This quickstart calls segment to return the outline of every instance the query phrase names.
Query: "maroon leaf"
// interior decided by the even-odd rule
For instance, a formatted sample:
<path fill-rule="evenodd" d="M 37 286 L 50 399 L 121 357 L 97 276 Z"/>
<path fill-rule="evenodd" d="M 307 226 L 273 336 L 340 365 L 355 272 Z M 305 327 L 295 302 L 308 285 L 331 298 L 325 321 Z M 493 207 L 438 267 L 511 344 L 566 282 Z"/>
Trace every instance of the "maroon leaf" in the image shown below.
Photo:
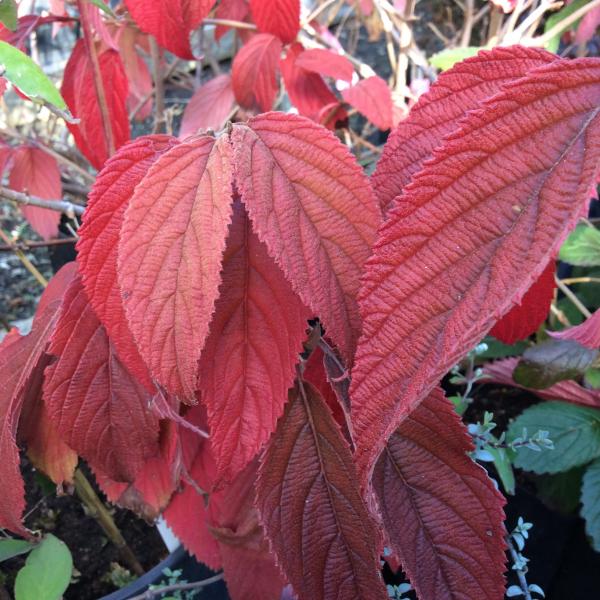
<path fill-rule="evenodd" d="M 392 127 L 394 118 L 393 111 L 393 105 L 390 88 L 384 80 L 376 75 L 362 80 L 354 86 L 342 91 L 342 96 L 346 102 L 353 106 L 378 128 L 382 130 L 386 130 Z"/>

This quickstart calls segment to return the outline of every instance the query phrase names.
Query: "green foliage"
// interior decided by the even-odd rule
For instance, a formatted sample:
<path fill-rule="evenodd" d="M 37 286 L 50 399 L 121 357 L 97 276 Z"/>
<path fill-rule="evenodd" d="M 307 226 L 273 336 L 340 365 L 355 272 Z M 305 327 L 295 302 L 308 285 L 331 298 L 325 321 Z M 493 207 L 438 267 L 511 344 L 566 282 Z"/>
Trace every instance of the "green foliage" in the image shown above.
<path fill-rule="evenodd" d="M 556 473 L 568 470 L 579 465 L 583 465 L 600 456 L 600 410 L 555 401 L 535 405 L 526 410 L 509 426 L 507 440 L 515 440 L 523 430 L 545 429 L 554 443 L 555 450 L 551 452 L 540 452 L 526 446 L 518 446 L 514 465 L 520 468 L 540 474 L 545 473 Z"/>
<path fill-rule="evenodd" d="M 18 22 L 17 17 L 17 5 L 16 0 L 0 0 L 0 22 L 7 28 L 12 31 L 16 31 Z"/>
<path fill-rule="evenodd" d="M 476 55 L 482 48 L 480 47 L 459 47 L 457 48 L 449 48 L 435 54 L 430 58 L 430 64 L 442 71 L 448 70 L 458 62 Z"/>
<path fill-rule="evenodd" d="M 23 540 L 11 539 L 2 539 L 0 542 L 0 562 L 28 552 L 34 547 L 31 543 Z"/>
<path fill-rule="evenodd" d="M 48 534 L 31 552 L 28 557 L 25 566 L 18 572 L 15 584 L 15 600 L 59 600 L 67 588 L 71 578 L 73 566 L 72 557 L 70 552 L 66 545 L 52 534 Z"/>
<path fill-rule="evenodd" d="M 546 33 L 577 10 L 589 2 L 589 0 L 574 0 L 572 3 L 565 6 L 559 11 L 551 15 L 546 21 L 545 28 Z M 557 52 L 562 34 L 570 27 L 575 29 L 580 20 L 575 23 L 562 29 L 552 38 L 546 43 L 546 49 L 552 52 Z"/>
<path fill-rule="evenodd" d="M 584 376 L 586 384 L 591 388 L 596 389 L 600 389 L 600 368 L 593 367 L 589 369 L 585 372 L 585 376 Z"/>
<path fill-rule="evenodd" d="M 491 336 L 487 336 L 484 341 L 487 347 L 487 350 L 478 355 L 478 358 L 486 360 L 493 360 L 521 355 L 530 345 L 527 341 L 520 341 L 510 345 L 504 343 Z"/>
<path fill-rule="evenodd" d="M 583 477 L 581 497 L 582 504 L 581 515 L 586 520 L 586 531 L 591 538 L 593 548 L 600 553 L 600 459 L 597 459 L 589 465 Z"/>
<path fill-rule="evenodd" d="M 560 259 L 575 266 L 590 267 L 600 266 L 600 231 L 594 227 L 584 224 L 580 224 L 576 228 L 568 237 L 560 249 L 559 256 Z"/>
<path fill-rule="evenodd" d="M 576 511 L 580 502 L 580 498 L 582 479 L 585 468 L 580 466 L 567 471 L 551 475 L 543 475 L 536 481 L 538 492 L 542 499 L 550 506 L 564 513 L 572 513 Z"/>

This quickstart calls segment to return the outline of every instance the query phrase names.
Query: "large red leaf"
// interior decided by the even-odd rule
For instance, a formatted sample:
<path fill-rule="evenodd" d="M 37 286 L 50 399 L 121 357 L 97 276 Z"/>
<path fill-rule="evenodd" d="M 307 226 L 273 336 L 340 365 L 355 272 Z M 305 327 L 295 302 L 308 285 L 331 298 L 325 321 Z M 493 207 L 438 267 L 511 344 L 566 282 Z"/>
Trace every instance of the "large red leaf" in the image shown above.
<path fill-rule="evenodd" d="M 471 439 L 451 404 L 445 399 L 441 390 L 436 388 L 402 424 L 390 438 L 375 467 L 373 478 L 373 486 L 391 547 L 397 554 L 419 597 L 428 600 L 447 600 L 461 598 L 476 598 L 480 600 L 501 600 L 504 596 L 505 533 L 503 525 L 503 498 L 483 469 L 466 454 L 474 448 Z"/>
<path fill-rule="evenodd" d="M 110 154 L 105 137 L 102 116 L 95 91 L 93 71 L 85 46 L 84 40 L 79 40 L 76 44 L 65 68 L 61 92 L 72 114 L 81 120 L 80 124 L 67 124 L 79 149 L 96 169 L 101 169 Z M 130 139 L 129 121 L 126 104 L 128 96 L 128 82 L 119 53 L 109 48 L 99 55 L 100 71 L 107 103 L 114 143 L 116 150 Z"/>
<path fill-rule="evenodd" d="M 193 138 L 170 149 L 155 162 L 137 187 L 126 211 L 120 238 L 118 267 L 120 284 L 130 328 L 153 377 L 170 392 L 184 400 L 193 398 L 198 374 L 198 360 L 207 335 L 220 280 L 221 261 L 231 210 L 231 191 L 230 145 L 225 137 L 218 139 L 206 135 Z"/>
<path fill-rule="evenodd" d="M 524 295 L 520 303 L 516 305 L 494 325 L 489 334 L 506 344 L 512 344 L 527 337 L 536 331 L 545 320 L 550 309 L 556 286 L 554 277 L 556 268 L 554 259 L 552 259 L 539 277 L 531 286 Z"/>
<path fill-rule="evenodd" d="M 352 80 L 354 72 L 354 66 L 346 57 L 331 50 L 317 48 L 305 50 L 296 58 L 296 66 L 318 74 L 350 82 Z"/>
<path fill-rule="evenodd" d="M 21 146 L 12 154 L 13 160 L 13 166 L 10 173 L 9 182 L 9 187 L 20 192 L 25 192 L 41 198 L 54 200 L 62 198 L 62 189 L 58 164 L 54 158 L 39 148 L 28 146 Z M 21 211 L 32 227 L 42 238 L 46 240 L 57 236 L 60 219 L 60 212 L 33 206 L 21 206 Z"/>
<path fill-rule="evenodd" d="M 356 298 L 365 261 L 369 257 L 380 217 L 368 180 L 348 150 L 334 135 L 305 118 L 277 113 L 270 113 L 253 118 L 245 125 L 235 124 L 232 136 L 234 147 L 236 181 L 258 236 L 266 245 L 299 296 L 324 322 L 327 332 L 348 359 L 352 357 L 361 325 Z"/>
<path fill-rule="evenodd" d="M 148 410 L 149 394 L 122 364 L 104 328 L 98 320 L 84 292 L 79 276 L 71 282 L 65 294 L 58 321 L 47 352 L 57 357 L 45 371 L 44 398 L 50 416 L 66 443 L 92 464 L 116 480 L 132 481 L 148 459 L 158 452 L 158 419 Z"/>
<path fill-rule="evenodd" d="M 358 349 L 351 390 L 357 447 L 356 456 L 365 480 L 386 439 L 430 391 L 440 377 L 485 335 L 495 321 L 517 303 L 544 268 L 580 212 L 596 174 L 600 156 L 600 60 L 583 59 L 572 61 L 556 61 L 533 71 L 487 102 L 484 109 L 469 113 L 460 129 L 449 137 L 390 212 L 367 267 L 360 299 L 364 330 Z"/>
<path fill-rule="evenodd" d="M 41 372 L 45 365 L 44 354 L 57 319 L 57 312 L 60 305 L 60 296 L 68 279 L 67 275 L 72 274 L 72 266 L 63 267 L 57 281 L 52 280 L 44 293 L 30 333 L 21 337 L 17 330 L 11 331 L 4 339 L 0 345 L 0 419 L 0 478 L 3 488 L 0 498 L 0 527 L 8 529 L 21 535 L 28 535 L 21 522 L 21 516 L 25 507 L 25 490 L 19 467 L 20 462 L 17 444 L 17 429 L 24 402 L 35 402 L 42 376 Z"/>
<path fill-rule="evenodd" d="M 245 108 L 259 107 L 263 112 L 271 110 L 278 91 L 277 74 L 277 68 L 282 48 L 282 43 L 278 38 L 270 34 L 259 34 L 252 37 L 250 41 L 242 47 L 235 57 L 232 66 L 232 84 L 235 97 L 238 103 Z"/>
<path fill-rule="evenodd" d="M 420 171 L 424 162 L 440 144 L 445 136 L 454 131 L 467 111 L 477 108 L 480 102 L 500 90 L 502 85 L 524 75 L 533 68 L 555 60 L 557 56 L 540 49 L 519 47 L 495 48 L 491 51 L 481 51 L 477 56 L 461 62 L 451 69 L 441 74 L 436 82 L 412 109 L 407 119 L 401 122 L 390 135 L 372 178 L 374 188 L 382 207 L 386 211 L 395 197 L 400 194 L 416 172 Z"/>
<path fill-rule="evenodd" d="M 359 82 L 355 85 L 341 92 L 344 100 L 353 106 L 378 128 L 382 130 L 386 130 L 391 128 L 393 124 L 393 103 L 390 89 L 387 83 L 381 78 L 377 76 L 372 76 Z"/>
<path fill-rule="evenodd" d="M 321 123 L 321 116 L 326 116 L 324 125 L 331 129 L 335 128 L 336 123 L 347 119 L 347 114 L 335 96 L 318 73 L 308 71 L 298 65 L 297 59 L 305 53 L 303 47 L 298 41 L 287 48 L 285 58 L 281 60 L 280 65 L 282 76 L 289 99 L 298 110 L 300 114 Z"/>
<path fill-rule="evenodd" d="M 250 9 L 252 17 L 257 26 L 259 31 L 269 33 L 278 36 L 284 44 L 293 42 L 300 28 L 300 0 L 250 0 Z"/>
<path fill-rule="evenodd" d="M 600 348 L 600 309 L 597 310 L 581 324 L 576 326 L 571 327 L 559 332 L 548 332 L 550 336 L 559 339 L 573 340 L 591 349 L 596 349 Z"/>
<path fill-rule="evenodd" d="M 230 74 L 223 74 L 212 79 L 198 88 L 190 100 L 184 111 L 179 135 L 182 139 L 203 129 L 219 130 L 224 124 L 226 119 L 231 113 L 235 101 Z"/>
<path fill-rule="evenodd" d="M 217 462 L 218 480 L 230 481 L 249 463 L 267 441 L 283 411 L 288 389 L 292 384 L 307 325 L 307 319 L 310 315 L 263 245 L 253 233 L 244 206 L 239 201 L 234 204 L 234 214 L 223 262 L 222 281 L 209 336 L 200 359 L 199 389 L 203 403 L 207 406 L 212 448 Z"/>
<path fill-rule="evenodd" d="M 189 40 L 190 33 L 197 28 L 213 7 L 215 0 L 125 0 L 125 4 L 130 14 L 141 30 L 156 37 L 158 44 L 181 58 L 190 60 L 194 59 Z"/>
<path fill-rule="evenodd" d="M 361 497 L 351 451 L 325 403 L 314 387 L 304 381 L 290 392 L 290 401 L 263 458 L 256 487 L 256 501 L 266 533 L 279 562 L 301 600 L 324 600 L 340 598 L 382 599 L 386 594 L 379 572 L 377 533 Z"/>
<path fill-rule="evenodd" d="M 87 208 L 83 217 L 83 223 L 78 232 L 77 258 L 86 294 L 94 311 L 105 328 L 122 362 L 136 378 L 152 391 L 153 387 L 147 368 L 134 342 L 126 319 L 117 278 L 117 252 L 120 232 L 125 212 L 136 186 L 146 174 L 151 165 L 166 151 L 178 142 L 171 136 L 143 136 L 124 146 L 108 161 L 96 180 L 89 195 Z"/>

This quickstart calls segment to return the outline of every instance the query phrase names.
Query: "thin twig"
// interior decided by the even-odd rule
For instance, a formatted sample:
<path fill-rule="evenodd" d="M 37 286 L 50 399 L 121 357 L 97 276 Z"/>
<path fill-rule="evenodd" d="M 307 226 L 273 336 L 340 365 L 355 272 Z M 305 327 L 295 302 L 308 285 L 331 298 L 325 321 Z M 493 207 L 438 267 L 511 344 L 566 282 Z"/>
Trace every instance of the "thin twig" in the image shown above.
<path fill-rule="evenodd" d="M 525 577 L 525 573 L 520 569 L 514 569 L 519 581 L 519 587 L 521 588 L 525 600 L 532 600 L 528 585 Z M 506 541 L 513 563 L 518 563 L 519 557 L 517 552 L 510 538 L 510 536 L 506 536 Z"/>
<path fill-rule="evenodd" d="M 15 247 L 23 251 L 27 251 L 32 249 L 62 245 L 73 244 L 77 242 L 77 238 L 60 238 L 56 239 L 52 239 L 44 241 L 32 241 L 24 240 L 15 241 L 13 245 L 0 245 L 0 251 L 14 251 Z"/>
<path fill-rule="evenodd" d="M 564 278 L 560 280 L 566 285 L 572 285 L 582 283 L 600 283 L 600 278 L 596 277 L 575 277 L 571 278 Z"/>
<path fill-rule="evenodd" d="M 591 315 L 590 311 L 586 308 L 572 291 L 564 284 L 562 280 L 555 276 L 555 281 L 557 286 L 563 293 L 580 312 L 588 319 Z"/>
<path fill-rule="evenodd" d="M 460 44 L 461 47 L 468 47 L 470 40 L 473 26 L 474 14 L 474 0 L 465 0 L 464 22 L 463 27 Z"/>
<path fill-rule="evenodd" d="M 21 192 L 17 192 L 4 187 L 0 187 L 0 198 L 4 198 L 15 202 L 22 205 L 30 205 L 57 211 L 65 213 L 67 216 L 82 215 L 85 209 L 83 206 L 74 204 L 65 200 L 50 200 L 44 199 Z"/>
<path fill-rule="evenodd" d="M 14 253 L 25 267 L 44 289 L 48 284 L 48 282 L 35 266 L 18 247 L 16 247 L 12 239 L 0 228 L 0 237 L 6 245 L 11 246 Z"/>
<path fill-rule="evenodd" d="M 150 47 L 153 73 L 155 98 L 154 111 L 154 124 L 153 133 L 165 133 L 166 129 L 165 109 L 164 88 L 164 82 L 161 63 L 161 52 L 154 36 L 149 36 Z"/>
<path fill-rule="evenodd" d="M 212 18 L 205 18 L 202 23 L 202 25 L 219 25 L 227 27 L 256 31 L 257 29 L 256 25 L 249 23 L 242 22 L 233 20 Z"/>
<path fill-rule="evenodd" d="M 206 587 L 223 579 L 224 575 L 222 572 L 209 578 L 196 582 L 173 584 L 148 590 L 141 594 L 132 597 L 128 600 L 151 600 L 157 596 L 167 593 L 179 591 L 198 589 Z"/>
<path fill-rule="evenodd" d="M 596 7 L 600 6 L 600 0 L 592 0 L 591 2 L 583 6 L 562 20 L 549 30 L 539 37 L 533 39 L 534 45 L 539 46 L 544 46 L 547 42 L 583 17 L 586 14 Z"/>

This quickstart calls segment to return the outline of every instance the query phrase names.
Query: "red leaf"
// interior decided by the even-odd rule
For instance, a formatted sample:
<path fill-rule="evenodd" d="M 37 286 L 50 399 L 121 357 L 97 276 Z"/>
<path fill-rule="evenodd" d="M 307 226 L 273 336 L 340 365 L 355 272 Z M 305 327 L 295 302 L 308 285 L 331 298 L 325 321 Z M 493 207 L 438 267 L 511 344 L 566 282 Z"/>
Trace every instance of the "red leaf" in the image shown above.
<path fill-rule="evenodd" d="M 389 440 L 375 467 L 373 485 L 392 549 L 396 552 L 419 597 L 429 600 L 438 600 L 454 598 L 500 599 L 504 597 L 505 534 L 503 509 L 504 499 L 482 468 L 466 454 L 474 448 L 471 439 L 457 414 L 439 388 L 434 390 L 402 424 Z"/>
<path fill-rule="evenodd" d="M 13 165 L 9 179 L 9 187 L 15 191 L 24 192 L 45 199 L 62 199 L 62 189 L 59 170 L 56 160 L 51 156 L 39 148 L 28 146 L 21 146 L 13 152 Z M 32 227 L 43 239 L 47 240 L 57 236 L 60 219 L 60 212 L 48 209 L 31 206 L 21 206 L 21 211 Z"/>
<path fill-rule="evenodd" d="M 125 4 L 133 19 L 141 30 L 156 37 L 158 44 L 182 59 L 194 60 L 189 40 L 190 33 L 197 28 L 213 7 L 215 0 L 170 0 L 166 1 L 146 0 L 125 0 Z"/>
<path fill-rule="evenodd" d="M 362 80 L 354 86 L 342 91 L 342 96 L 345 101 L 353 106 L 378 128 L 382 130 L 390 129 L 393 125 L 394 121 L 392 96 L 389 87 L 385 81 L 376 75 Z"/>
<path fill-rule="evenodd" d="M 541 389 L 527 388 L 516 383 L 512 378 L 512 374 L 518 363 L 518 358 L 509 358 L 504 360 L 496 361 L 485 366 L 484 372 L 487 377 L 485 382 L 492 382 L 527 390 L 541 398 L 548 400 L 561 400 L 583 406 L 589 406 L 595 408 L 600 408 L 600 390 L 590 390 L 573 381 L 566 380 L 555 384 L 545 389 Z"/>
<path fill-rule="evenodd" d="M 250 10 L 254 21 L 260 31 L 272 34 L 278 37 L 285 44 L 293 42 L 297 35 L 300 28 L 300 0 L 250 0 Z"/>
<path fill-rule="evenodd" d="M 216 9 L 215 15 L 216 19 L 242 22 L 245 20 L 249 12 L 249 8 L 247 0 L 221 0 Z M 215 32 L 215 40 L 219 42 L 223 35 L 228 32 L 230 28 L 222 25 L 217 25 Z"/>
<path fill-rule="evenodd" d="M 364 481 L 387 438 L 428 394 L 440 377 L 486 334 L 496 320 L 508 311 L 539 276 L 578 215 L 597 171 L 600 155 L 600 64 L 594 60 L 557 61 L 536 69 L 488 101 L 484 109 L 469 113 L 461 128 L 447 139 L 393 208 L 381 229 L 372 259 L 368 262 L 360 299 L 363 328 L 351 390 L 358 459 Z"/>
<path fill-rule="evenodd" d="M 109 155 L 104 133 L 102 117 L 95 91 L 93 70 L 85 48 L 84 40 L 80 39 L 76 44 L 65 68 L 61 92 L 72 114 L 82 121 L 77 125 L 68 124 L 69 129 L 73 135 L 78 148 L 96 169 L 101 169 Z M 119 53 L 109 49 L 98 55 L 100 69 L 116 150 L 130 139 L 129 122 L 126 104 L 128 96 L 128 82 Z"/>
<path fill-rule="evenodd" d="M 357 308 L 356 297 L 364 264 L 370 253 L 379 220 L 379 213 L 367 179 L 348 150 L 334 135 L 305 118 L 277 113 L 271 113 L 253 118 L 246 125 L 236 124 L 232 135 L 234 147 L 236 181 L 258 236 L 266 245 L 299 296 L 323 321 L 329 335 L 341 349 L 347 359 L 352 358 L 361 323 Z"/>
<path fill-rule="evenodd" d="M 216 77 L 198 88 L 190 100 L 184 111 L 179 135 L 182 139 L 196 133 L 200 130 L 212 129 L 216 131 L 222 128 L 227 118 L 231 113 L 235 101 L 230 74 L 225 74 Z"/>
<path fill-rule="evenodd" d="M 121 233 L 119 249 L 118 275 L 130 328 L 153 377 L 171 393 L 184 400 L 193 398 L 198 374 L 198 360 L 207 335 L 220 281 L 221 262 L 231 211 L 230 145 L 226 138 L 215 139 L 209 136 L 199 136 L 172 148 L 159 158 L 138 185 L 126 211 Z"/>
<path fill-rule="evenodd" d="M 98 176 L 89 195 L 87 208 L 83 217 L 83 224 L 78 233 L 80 238 L 77 244 L 78 262 L 86 294 L 94 311 L 105 328 L 122 362 L 133 375 L 152 392 L 154 388 L 147 367 L 134 342 L 125 314 L 117 277 L 117 252 L 120 232 L 125 212 L 136 186 L 146 174 L 151 165 L 165 152 L 177 144 L 177 140 L 168 136 L 143 136 L 124 146 L 109 160 Z"/>
<path fill-rule="evenodd" d="M 296 66 L 312 72 L 349 82 L 352 81 L 354 70 L 352 63 L 344 56 L 330 50 L 317 48 L 305 50 L 297 57 Z"/>
<path fill-rule="evenodd" d="M 253 233 L 243 205 L 239 201 L 234 204 L 234 215 L 223 260 L 222 282 L 209 335 L 200 360 L 199 388 L 202 401 L 207 407 L 211 441 L 217 463 L 217 477 L 219 481 L 231 481 L 252 460 L 274 431 L 277 420 L 282 414 L 288 388 L 292 385 L 298 360 L 310 315 L 263 245 Z"/>
<path fill-rule="evenodd" d="M 257 34 L 246 44 L 245 44 L 235 56 L 232 67 L 232 85 L 236 100 L 243 108 L 253 108 L 257 106 L 263 111 L 268 111 L 272 109 L 278 91 L 277 76 L 277 67 L 282 48 L 281 40 L 270 34 Z"/>
<path fill-rule="evenodd" d="M 556 285 L 554 280 L 555 268 L 555 262 L 553 258 L 538 278 L 525 293 L 520 303 L 515 305 L 511 310 L 498 321 L 490 331 L 490 334 L 502 342 L 509 345 L 526 338 L 537 330 L 547 317 L 554 294 Z"/>
<path fill-rule="evenodd" d="M 58 321 L 47 352 L 57 358 L 45 371 L 44 398 L 50 417 L 66 443 L 92 464 L 116 480 L 132 481 L 147 459 L 157 453 L 158 421 L 148 409 L 149 395 L 124 367 L 117 355 L 113 345 L 92 309 L 84 292 L 81 280 L 77 276 L 66 291 Z"/>
<path fill-rule="evenodd" d="M 337 122 L 347 120 L 347 114 L 320 75 L 299 67 L 296 59 L 304 53 L 304 49 L 300 43 L 296 42 L 287 48 L 286 55 L 280 63 L 281 71 L 287 93 L 292 104 L 298 109 L 299 113 L 317 122 L 321 122 L 322 112 L 327 108 L 326 115 L 327 119 L 323 124 L 333 130 Z"/>
<path fill-rule="evenodd" d="M 290 392 L 290 401 L 263 458 L 256 487 L 256 502 L 268 537 L 279 562 L 301 600 L 323 600 L 343 597 L 379 600 L 387 595 L 379 574 L 377 533 L 361 497 L 351 451 L 323 400 L 313 387 L 306 383 Z"/>
<path fill-rule="evenodd" d="M 480 102 L 498 92 L 502 85 L 523 76 L 531 69 L 557 59 L 555 55 L 539 49 L 514 46 L 509 48 L 496 48 L 490 51 L 480 51 L 478 55 L 461 62 L 451 69 L 443 73 L 412 109 L 407 119 L 401 122 L 390 135 L 372 178 L 373 185 L 384 212 L 389 208 L 394 198 L 401 193 L 414 174 L 422 169 L 424 161 L 432 156 L 433 150 L 440 145 L 444 137 L 453 132 L 467 112 L 478 107 Z"/>
<path fill-rule="evenodd" d="M 600 347 L 600 309 L 597 310 L 581 324 L 576 326 L 571 327 L 559 332 L 555 332 L 547 331 L 549 335 L 557 339 L 565 339 L 575 341 L 582 345 L 591 349 L 596 349 Z"/>

